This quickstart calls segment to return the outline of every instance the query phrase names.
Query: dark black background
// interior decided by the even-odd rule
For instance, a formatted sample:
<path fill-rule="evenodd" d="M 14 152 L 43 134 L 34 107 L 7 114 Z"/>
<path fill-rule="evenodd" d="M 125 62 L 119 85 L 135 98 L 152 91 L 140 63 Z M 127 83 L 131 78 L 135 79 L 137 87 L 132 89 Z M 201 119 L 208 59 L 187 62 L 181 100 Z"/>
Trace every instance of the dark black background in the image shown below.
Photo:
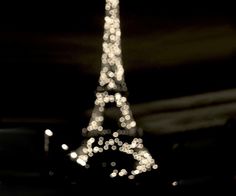
<path fill-rule="evenodd" d="M 81 128 L 87 124 L 89 118 L 84 113 L 93 107 L 94 95 L 99 75 L 103 27 L 104 1 L 80 1 L 76 3 L 38 3 L 6 5 L 1 5 L 0 29 L 0 120 L 2 129 L 1 136 L 2 140 L 1 145 L 2 160 L 0 190 L 4 194 L 17 194 L 21 191 L 29 194 L 56 194 L 59 183 L 61 189 L 65 184 L 65 194 L 69 189 L 73 190 L 82 187 L 78 184 L 71 184 L 58 174 L 58 178 L 48 179 L 49 168 L 45 164 L 46 159 L 43 150 L 43 130 L 49 127 L 57 131 L 59 140 L 64 137 L 70 140 L 73 134 L 79 138 Z M 188 4 L 175 4 L 168 2 L 121 0 L 120 5 L 123 58 L 126 80 L 129 91 L 128 101 L 132 104 L 146 103 L 153 101 L 192 95 L 221 90 L 235 88 L 236 84 L 235 76 L 235 47 L 236 43 L 235 28 L 235 14 L 232 5 L 225 3 L 211 3 L 192 1 Z M 180 133 L 157 136 L 151 132 L 145 135 L 148 145 L 155 157 L 159 159 L 162 167 L 161 174 L 153 175 L 144 183 L 134 185 L 143 188 L 148 187 L 159 193 L 154 187 L 158 187 L 165 192 L 209 191 L 230 190 L 234 188 L 234 176 L 235 172 L 233 158 L 234 148 L 234 121 L 222 127 L 214 127 L 207 129 L 202 129 L 187 133 Z M 22 159 L 24 164 L 15 165 L 11 152 L 16 159 Z M 173 188 L 171 183 L 176 180 L 181 185 Z"/>

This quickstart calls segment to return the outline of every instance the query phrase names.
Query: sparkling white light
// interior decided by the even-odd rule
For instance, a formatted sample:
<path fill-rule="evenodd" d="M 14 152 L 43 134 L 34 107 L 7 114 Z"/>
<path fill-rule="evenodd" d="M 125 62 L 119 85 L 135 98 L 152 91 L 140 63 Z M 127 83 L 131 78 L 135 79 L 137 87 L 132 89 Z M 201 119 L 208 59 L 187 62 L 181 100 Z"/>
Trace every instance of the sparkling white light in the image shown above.
<path fill-rule="evenodd" d="M 103 52 L 101 60 L 102 62 L 102 66 L 100 74 L 99 83 L 102 88 L 102 89 L 109 90 L 116 89 L 114 90 L 119 90 L 123 89 L 126 90 L 126 86 L 124 80 L 124 71 L 122 63 L 121 52 L 121 43 L 120 45 L 121 39 L 120 21 L 119 16 L 119 1 L 117 0 L 106 0 L 105 11 L 106 9 L 106 14 L 105 19 L 103 41 L 104 39 L 103 46 Z"/>
<path fill-rule="evenodd" d="M 121 35 L 119 13 L 119 0 L 106 0 L 105 10 L 106 10 L 105 22 L 104 26 L 103 45 L 102 63 L 99 81 L 99 85 L 97 89 L 95 104 L 90 121 L 87 127 L 82 130 L 83 134 L 86 138 L 82 146 L 70 154 L 70 157 L 75 160 L 79 164 L 86 167 L 90 158 L 94 156 L 98 153 L 102 153 L 108 150 L 120 151 L 122 153 L 130 155 L 135 160 L 136 164 L 132 170 L 128 172 L 126 168 L 121 169 L 115 168 L 118 167 L 116 162 L 111 162 L 111 166 L 115 169 L 110 173 L 110 178 L 127 176 L 129 179 L 133 179 L 136 175 L 158 168 L 157 164 L 148 151 L 144 147 L 142 138 L 134 137 L 130 143 L 123 141 L 119 136 L 124 135 L 133 136 L 137 135 L 137 127 L 128 103 L 126 97 L 121 93 L 127 91 L 126 85 L 124 79 L 124 72 L 121 55 Z M 103 125 L 105 106 L 111 103 L 115 104 L 115 107 L 119 108 L 121 115 L 119 119 L 120 129 L 113 131 L 104 129 Z M 104 137 L 108 135 L 110 137 Z"/>
<path fill-rule="evenodd" d="M 49 137 L 53 136 L 53 132 L 49 129 L 46 129 L 45 131 L 45 135 L 49 136 Z"/>
<path fill-rule="evenodd" d="M 127 98 L 123 95 L 127 90 L 124 78 L 124 71 L 122 63 L 121 50 L 121 35 L 119 13 L 119 0 L 106 0 L 105 8 L 106 12 L 104 28 L 103 42 L 102 46 L 103 50 L 101 61 L 102 62 L 98 88 L 97 89 L 95 104 L 90 121 L 87 127 L 81 131 L 86 138 L 81 146 L 73 152 L 70 153 L 71 159 L 76 161 L 79 164 L 85 167 L 89 167 L 88 163 L 89 159 L 97 154 L 102 153 L 109 150 L 116 151 L 126 154 L 132 157 L 135 162 L 134 168 L 132 170 L 124 168 L 118 170 L 118 164 L 114 161 L 108 164 L 113 168 L 110 174 L 111 178 L 126 176 L 129 179 L 134 179 L 136 175 L 158 168 L 158 167 L 151 155 L 144 146 L 142 138 L 136 137 L 137 131 L 136 123 L 133 117 Z M 112 104 L 120 110 L 119 129 L 111 131 L 103 127 L 105 106 L 108 104 Z M 133 137 L 129 143 L 121 137 L 124 135 Z"/>
<path fill-rule="evenodd" d="M 132 156 L 135 161 L 136 159 L 136 165 L 133 170 L 129 171 L 125 169 L 117 170 L 119 169 L 114 169 L 112 173 L 111 172 L 110 177 L 127 176 L 129 179 L 133 179 L 136 175 L 149 171 L 152 169 L 157 169 L 158 167 L 156 163 L 155 165 L 155 161 L 150 154 L 143 146 L 142 142 L 143 142 L 141 138 L 134 138 L 130 144 L 126 142 L 119 145 L 121 141 L 118 138 L 114 138 L 119 140 L 114 141 L 116 140 L 112 139 L 106 140 L 104 141 L 105 145 L 102 147 L 106 150 L 111 149 L 115 147 L 115 150 L 119 149 L 119 151 Z M 99 141 L 95 141 L 94 138 L 91 138 L 86 141 L 84 145 L 77 149 L 76 152 L 71 153 L 70 155 L 74 160 L 77 156 L 78 153 L 79 155 L 77 159 L 77 163 L 85 167 L 89 159 L 89 157 L 93 157 L 96 153 L 101 153 L 104 151 L 99 151 L 100 147 L 97 146 Z M 116 167 L 116 163 L 115 162 L 111 162 L 111 166 L 115 168 Z M 117 174 L 115 171 L 118 171 L 118 176 Z M 95 153 L 90 153 L 93 152 Z"/>
<path fill-rule="evenodd" d="M 69 148 L 67 144 L 63 144 L 62 143 L 61 148 L 66 151 L 66 150 L 70 149 Z"/>

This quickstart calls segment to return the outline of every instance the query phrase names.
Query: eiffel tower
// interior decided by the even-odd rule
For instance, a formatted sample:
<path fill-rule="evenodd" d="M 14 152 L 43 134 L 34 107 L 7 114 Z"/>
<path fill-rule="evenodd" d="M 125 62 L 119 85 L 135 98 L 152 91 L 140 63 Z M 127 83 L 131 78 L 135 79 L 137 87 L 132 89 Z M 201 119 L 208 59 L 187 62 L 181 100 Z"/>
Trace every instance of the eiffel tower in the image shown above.
<path fill-rule="evenodd" d="M 139 130 L 134 119 L 126 96 L 127 92 L 127 89 L 124 77 L 124 70 L 122 62 L 121 45 L 121 35 L 119 13 L 119 0 L 106 0 L 105 9 L 105 19 L 103 39 L 103 51 L 101 59 L 101 69 L 98 88 L 97 86 L 95 105 L 88 126 L 82 130 L 84 140 L 79 148 L 70 153 L 70 157 L 80 165 L 86 167 L 92 167 L 90 160 L 99 155 L 107 153 L 108 155 L 105 159 L 109 159 L 111 168 L 109 169 L 109 174 L 111 178 L 120 177 L 128 177 L 128 179 L 134 179 L 136 175 L 158 168 L 158 166 L 143 144 L 143 140 L 141 139 Z M 106 117 L 105 115 L 107 107 L 118 109 L 120 116 L 114 124 L 118 124 L 117 127 L 113 126 L 106 128 L 105 125 Z M 120 155 L 127 155 L 125 159 L 120 159 Z M 126 165 L 122 164 L 127 161 Z"/>

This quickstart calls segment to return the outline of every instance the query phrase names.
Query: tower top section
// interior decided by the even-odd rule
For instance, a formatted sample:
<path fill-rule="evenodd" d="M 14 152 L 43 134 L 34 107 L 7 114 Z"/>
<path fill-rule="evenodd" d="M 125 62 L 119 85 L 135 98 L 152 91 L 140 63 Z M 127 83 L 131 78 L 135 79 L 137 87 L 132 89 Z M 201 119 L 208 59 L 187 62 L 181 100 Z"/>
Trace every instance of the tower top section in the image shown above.
<path fill-rule="evenodd" d="M 121 37 L 120 21 L 119 14 L 119 0 L 106 0 L 105 11 L 106 11 L 104 21 L 105 19 L 104 28 L 103 41 L 102 48 L 103 46 L 103 51 L 101 59 L 101 69 L 99 81 L 98 91 L 114 91 L 118 92 L 123 91 L 127 91 L 127 89 L 124 78 L 124 70 L 122 60 Z"/>

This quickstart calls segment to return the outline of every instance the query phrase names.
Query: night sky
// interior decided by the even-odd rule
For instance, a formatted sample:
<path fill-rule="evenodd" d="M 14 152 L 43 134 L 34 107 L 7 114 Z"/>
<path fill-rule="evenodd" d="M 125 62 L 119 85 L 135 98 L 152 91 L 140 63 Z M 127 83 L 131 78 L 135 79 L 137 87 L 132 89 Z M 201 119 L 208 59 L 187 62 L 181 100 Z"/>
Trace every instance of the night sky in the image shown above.
<path fill-rule="evenodd" d="M 196 191 L 215 190 L 218 194 L 218 188 L 229 191 L 235 186 L 236 172 L 234 159 L 235 153 L 236 80 L 235 76 L 236 48 L 235 7 L 225 1 L 211 4 L 194 0 L 186 4 L 174 3 L 170 1 L 161 2 L 154 0 L 120 0 L 120 9 L 122 40 L 122 51 L 129 102 L 138 126 L 144 130 L 144 143 L 156 159 L 161 169 L 147 180 L 143 180 L 144 185 L 141 189 L 151 188 L 156 191 L 162 188 L 168 191 Z M 1 156 L 0 167 L 0 195 L 13 195 L 21 192 L 33 195 L 48 192 L 50 196 L 53 190 L 57 190 L 56 196 L 64 193 L 60 190 L 66 187 L 64 196 L 75 190 L 80 192 L 81 181 L 77 184 L 66 175 L 65 159 L 68 154 L 61 149 L 62 142 L 77 148 L 81 137 L 81 129 L 87 126 L 94 103 L 96 86 L 97 87 L 101 62 L 104 12 L 104 1 L 93 0 L 91 1 L 38 3 L 34 1 L 25 5 L 21 2 L 0 6 L 0 152 Z M 54 133 L 49 154 L 44 152 L 44 130 L 50 128 Z M 117 117 L 114 108 L 109 108 L 104 114 L 112 120 Z M 69 167 L 69 171 L 81 178 L 80 173 L 75 172 L 73 167 Z"/>
<path fill-rule="evenodd" d="M 1 12 L 0 51 L 1 96 L 0 101 L 1 110 L 0 114 L 1 118 L 58 118 L 62 120 L 74 118 L 79 115 L 83 115 L 84 111 L 93 107 L 94 93 L 99 75 L 103 27 L 104 1 L 84 1 L 75 3 L 39 4 L 33 3 L 26 6 L 22 4 L 14 6 L 4 5 Z M 156 4 L 155 0 L 137 1 L 120 1 L 123 57 L 126 81 L 129 91 L 129 100 L 131 104 L 148 103 L 148 102 L 233 88 L 236 86 L 236 82 L 234 78 L 235 50 L 236 45 L 235 20 L 231 6 L 208 5 L 195 1 L 188 5 L 173 5 L 169 2 Z"/>

